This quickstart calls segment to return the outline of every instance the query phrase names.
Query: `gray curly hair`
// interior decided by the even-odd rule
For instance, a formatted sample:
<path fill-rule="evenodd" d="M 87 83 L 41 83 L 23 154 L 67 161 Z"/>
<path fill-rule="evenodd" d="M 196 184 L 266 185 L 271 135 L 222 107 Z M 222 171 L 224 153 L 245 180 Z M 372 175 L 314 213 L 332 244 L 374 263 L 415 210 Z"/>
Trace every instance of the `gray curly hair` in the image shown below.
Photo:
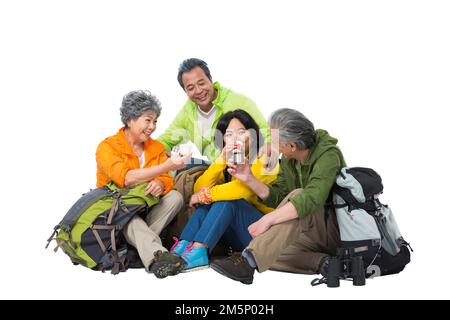
<path fill-rule="evenodd" d="M 122 105 L 120 109 L 121 120 L 123 124 L 127 127 L 127 123 L 130 119 L 135 120 L 139 118 L 143 113 L 149 112 L 153 112 L 159 117 L 161 112 L 161 108 L 159 100 L 147 90 L 138 90 L 127 93 L 124 97 L 122 101 Z"/>

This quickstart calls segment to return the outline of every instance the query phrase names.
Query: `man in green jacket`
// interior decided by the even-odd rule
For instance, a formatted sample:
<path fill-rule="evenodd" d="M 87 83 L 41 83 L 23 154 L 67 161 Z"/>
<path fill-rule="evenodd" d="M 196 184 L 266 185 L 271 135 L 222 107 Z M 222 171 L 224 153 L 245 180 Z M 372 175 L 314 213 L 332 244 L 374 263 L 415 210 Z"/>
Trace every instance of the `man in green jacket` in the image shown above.
<path fill-rule="evenodd" d="M 264 137 L 267 138 L 269 133 L 268 127 L 264 117 L 253 101 L 243 95 L 234 92 L 222 86 L 217 82 L 213 82 L 208 66 L 204 61 L 194 58 L 183 61 L 178 70 L 178 82 L 189 98 L 182 109 L 164 133 L 158 137 L 158 141 L 162 143 L 167 151 L 171 151 L 174 146 L 191 141 L 196 145 L 199 151 L 211 161 L 215 160 L 220 153 L 214 146 L 215 129 L 219 118 L 225 113 L 237 109 L 242 109 L 248 112 L 256 122 L 260 128 Z"/>
<path fill-rule="evenodd" d="M 313 124 L 298 111 L 291 109 L 279 109 L 270 117 L 272 144 L 277 145 L 282 156 L 278 180 L 270 188 L 255 178 L 247 165 L 230 165 L 229 173 L 244 182 L 268 205 L 277 209 L 261 218 L 261 219 L 248 227 L 253 239 L 243 252 L 224 259 L 218 259 L 211 263 L 211 268 L 232 279 L 248 284 L 252 283 L 255 268 L 260 272 L 270 269 L 289 272 L 309 274 L 318 273 L 326 273 L 330 255 L 334 255 L 340 242 L 335 213 L 323 208 L 326 202 L 337 175 L 345 164 L 343 156 L 337 145 L 337 140 L 323 130 L 315 130 Z"/>

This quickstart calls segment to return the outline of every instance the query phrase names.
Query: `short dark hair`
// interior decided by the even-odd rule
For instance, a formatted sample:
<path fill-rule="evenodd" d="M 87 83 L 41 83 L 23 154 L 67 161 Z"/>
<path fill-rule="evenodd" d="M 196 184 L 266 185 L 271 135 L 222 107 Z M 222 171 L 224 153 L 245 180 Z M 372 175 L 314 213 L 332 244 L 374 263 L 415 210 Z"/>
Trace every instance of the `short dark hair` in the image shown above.
<path fill-rule="evenodd" d="M 185 60 L 180 64 L 180 65 L 178 69 L 178 76 L 177 78 L 180 85 L 183 89 L 184 91 L 184 86 L 182 81 L 182 77 L 183 73 L 188 72 L 195 68 L 196 67 L 200 67 L 204 72 L 207 77 L 212 81 L 212 79 L 210 71 L 206 62 L 200 59 L 194 58 L 190 58 Z"/>
<path fill-rule="evenodd" d="M 223 149 L 223 138 L 225 134 L 227 128 L 232 119 L 236 119 L 240 121 L 244 126 L 246 130 L 250 130 L 251 138 L 251 143 L 249 147 L 250 152 L 249 157 L 250 163 L 256 156 L 260 148 L 264 143 L 264 138 L 256 121 L 252 118 L 250 114 L 245 111 L 241 109 L 236 109 L 236 110 L 227 112 L 220 117 L 217 124 L 215 132 L 215 146 L 219 149 Z"/>

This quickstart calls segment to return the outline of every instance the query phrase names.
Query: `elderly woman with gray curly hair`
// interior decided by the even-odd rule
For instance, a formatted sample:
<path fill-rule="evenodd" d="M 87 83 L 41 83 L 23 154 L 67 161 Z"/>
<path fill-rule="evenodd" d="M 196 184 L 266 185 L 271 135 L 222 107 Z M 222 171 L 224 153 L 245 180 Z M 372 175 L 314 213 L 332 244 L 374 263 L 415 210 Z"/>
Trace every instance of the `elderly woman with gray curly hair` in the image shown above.
<path fill-rule="evenodd" d="M 183 199 L 180 193 L 173 189 L 174 181 L 170 171 L 183 168 L 190 155 L 180 158 L 168 158 L 162 144 L 150 137 L 156 128 L 157 120 L 161 112 L 160 101 L 148 91 L 131 91 L 124 96 L 120 110 L 121 119 L 124 126 L 114 135 L 107 138 L 100 143 L 96 151 L 97 169 L 97 187 L 101 187 L 112 181 L 120 187 L 127 187 L 142 183 L 148 183 L 146 194 L 161 197 L 159 202 L 151 208 L 151 212 L 144 219 L 137 215 L 130 221 L 124 229 L 124 234 L 127 242 L 136 248 L 144 267 L 148 270 L 154 259 L 153 253 L 158 250 L 167 251 L 161 244 L 160 233 L 176 215 L 183 205 Z"/>

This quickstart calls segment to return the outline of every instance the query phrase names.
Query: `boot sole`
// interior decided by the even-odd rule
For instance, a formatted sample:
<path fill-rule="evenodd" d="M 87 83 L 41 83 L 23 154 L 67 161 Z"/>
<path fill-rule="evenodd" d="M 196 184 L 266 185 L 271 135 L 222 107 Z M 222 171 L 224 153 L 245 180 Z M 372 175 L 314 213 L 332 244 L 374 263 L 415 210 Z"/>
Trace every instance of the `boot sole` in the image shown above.
<path fill-rule="evenodd" d="M 194 267 L 196 268 L 184 269 L 180 272 L 182 273 L 187 273 L 195 271 L 204 270 L 209 268 L 209 265 L 203 265 L 205 266 Z"/>
<path fill-rule="evenodd" d="M 177 265 L 172 264 L 174 263 L 170 263 L 158 262 L 157 265 L 151 267 L 150 270 L 157 278 L 162 279 L 167 277 L 168 276 L 173 276 L 178 274 L 182 271 L 186 264 L 180 263 Z"/>
<path fill-rule="evenodd" d="M 219 266 L 215 264 L 211 264 L 210 267 L 211 268 L 220 274 L 233 280 L 238 281 L 244 284 L 248 285 L 253 283 L 253 278 L 249 279 L 250 278 L 243 278 L 237 277 L 228 273 L 223 269 Z"/>

